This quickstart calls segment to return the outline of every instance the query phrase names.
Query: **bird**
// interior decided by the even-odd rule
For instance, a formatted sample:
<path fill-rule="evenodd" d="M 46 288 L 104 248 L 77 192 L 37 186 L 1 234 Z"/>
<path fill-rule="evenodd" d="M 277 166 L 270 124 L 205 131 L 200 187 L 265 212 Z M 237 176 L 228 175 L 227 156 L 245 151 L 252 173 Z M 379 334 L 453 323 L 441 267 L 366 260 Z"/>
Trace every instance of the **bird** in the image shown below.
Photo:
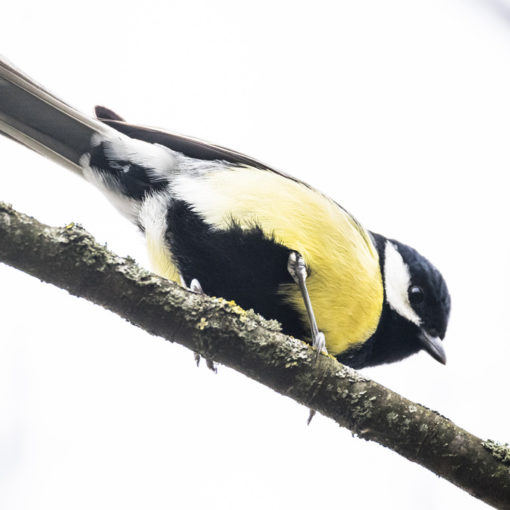
<path fill-rule="evenodd" d="M 258 160 L 221 146 L 154 128 L 133 124 L 106 107 L 96 106 L 95 117 L 81 113 L 48 91 L 4 58 L 0 58 L 0 133 L 72 170 L 99 189 L 120 213 L 137 226 L 145 238 L 150 262 L 154 272 L 185 287 L 236 302 L 240 306 L 280 322 L 283 333 L 310 343 L 317 359 L 321 352 L 329 353 L 342 363 L 356 369 L 399 361 L 422 350 L 444 365 L 446 357 L 443 345 L 451 308 L 450 294 L 443 276 L 431 262 L 409 245 L 366 229 L 341 205 L 313 187 Z"/>

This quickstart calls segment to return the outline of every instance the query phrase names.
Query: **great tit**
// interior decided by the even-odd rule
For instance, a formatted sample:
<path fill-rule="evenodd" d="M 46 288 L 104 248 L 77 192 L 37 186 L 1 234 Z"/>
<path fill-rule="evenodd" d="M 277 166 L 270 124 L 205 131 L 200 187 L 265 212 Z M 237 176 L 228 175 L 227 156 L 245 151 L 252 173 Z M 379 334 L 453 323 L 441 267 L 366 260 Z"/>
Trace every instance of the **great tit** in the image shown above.
<path fill-rule="evenodd" d="M 105 107 L 96 107 L 96 119 L 84 115 L 63 102 L 4 60 L 0 60 L 0 132 L 30 148 L 65 165 L 99 188 L 122 214 L 137 225 L 145 237 L 153 269 L 160 275 L 186 286 L 201 287 L 206 294 L 233 300 L 242 307 L 279 321 L 285 333 L 311 342 L 319 351 L 325 349 L 345 364 L 358 368 L 396 361 L 424 349 L 438 361 L 445 363 L 446 355 L 441 342 L 445 335 L 450 311 L 450 295 L 442 275 L 430 262 L 411 247 L 367 230 L 348 212 L 333 200 L 307 184 L 240 153 L 195 139 L 129 123 Z"/>

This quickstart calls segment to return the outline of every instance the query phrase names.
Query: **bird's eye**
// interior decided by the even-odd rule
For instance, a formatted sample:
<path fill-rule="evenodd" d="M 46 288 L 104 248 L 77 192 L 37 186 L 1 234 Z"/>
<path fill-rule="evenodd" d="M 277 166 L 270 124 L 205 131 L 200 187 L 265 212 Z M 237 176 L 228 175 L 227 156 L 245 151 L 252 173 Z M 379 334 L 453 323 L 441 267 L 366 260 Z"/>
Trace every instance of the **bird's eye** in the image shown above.
<path fill-rule="evenodd" d="M 413 305 L 417 305 L 423 302 L 424 300 L 424 292 L 422 288 L 418 286 L 411 286 L 408 291 L 410 303 Z"/>

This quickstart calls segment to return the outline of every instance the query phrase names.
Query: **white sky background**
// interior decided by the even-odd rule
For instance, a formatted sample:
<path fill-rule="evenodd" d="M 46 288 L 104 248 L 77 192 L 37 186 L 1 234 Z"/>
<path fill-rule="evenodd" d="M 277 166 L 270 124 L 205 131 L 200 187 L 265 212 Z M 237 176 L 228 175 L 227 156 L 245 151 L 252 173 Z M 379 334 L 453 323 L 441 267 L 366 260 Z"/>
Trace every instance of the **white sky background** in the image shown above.
<path fill-rule="evenodd" d="M 510 170 L 510 4 L 494 0 L 379 0 L 292 2 L 177 1 L 113 2 L 5 2 L 2 8 L 0 51 L 49 89 L 86 113 L 97 103 L 111 107 L 131 121 L 158 126 L 205 139 L 245 152 L 313 184 L 353 212 L 369 228 L 417 247 L 441 269 L 450 287 L 454 306 L 446 342 L 448 363 L 445 368 L 423 353 L 400 363 L 364 371 L 367 375 L 411 399 L 437 410 L 480 437 L 509 441 L 508 379 L 510 294 L 508 177 Z M 216 376 L 203 367 L 196 369 L 191 352 L 147 334 L 100 308 L 3 265 L 0 270 L 0 509 L 187 509 L 378 508 L 405 509 L 486 508 L 481 503 L 422 468 L 377 445 L 361 441 L 320 415 L 306 427 L 307 409 L 222 366 Z M 0 198 L 54 226 L 78 221 L 120 255 L 129 254 L 148 266 L 141 236 L 94 189 L 60 167 L 3 138 L 0 142 Z"/>

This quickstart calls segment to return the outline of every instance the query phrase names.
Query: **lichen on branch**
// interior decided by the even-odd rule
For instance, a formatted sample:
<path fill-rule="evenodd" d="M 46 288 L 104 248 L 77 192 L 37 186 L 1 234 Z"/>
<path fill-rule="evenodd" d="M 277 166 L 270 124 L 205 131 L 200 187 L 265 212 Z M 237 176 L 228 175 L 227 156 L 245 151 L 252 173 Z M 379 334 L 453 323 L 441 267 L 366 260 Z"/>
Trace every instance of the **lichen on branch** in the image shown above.
<path fill-rule="evenodd" d="M 181 344 L 208 358 L 233 368 L 284 395 L 329 417 L 361 438 L 377 442 L 418 463 L 478 498 L 498 508 L 510 509 L 510 472 L 508 450 L 489 441 L 483 441 L 437 413 L 407 399 L 343 366 L 330 356 L 320 355 L 318 363 L 314 363 L 314 352 L 308 344 L 282 334 L 278 325 L 223 299 L 195 294 L 141 268 L 132 259 L 119 257 L 96 243 L 92 236 L 79 226 L 72 224 L 59 228 L 47 226 L 0 202 L 0 261 L 102 306 L 150 333 Z"/>

